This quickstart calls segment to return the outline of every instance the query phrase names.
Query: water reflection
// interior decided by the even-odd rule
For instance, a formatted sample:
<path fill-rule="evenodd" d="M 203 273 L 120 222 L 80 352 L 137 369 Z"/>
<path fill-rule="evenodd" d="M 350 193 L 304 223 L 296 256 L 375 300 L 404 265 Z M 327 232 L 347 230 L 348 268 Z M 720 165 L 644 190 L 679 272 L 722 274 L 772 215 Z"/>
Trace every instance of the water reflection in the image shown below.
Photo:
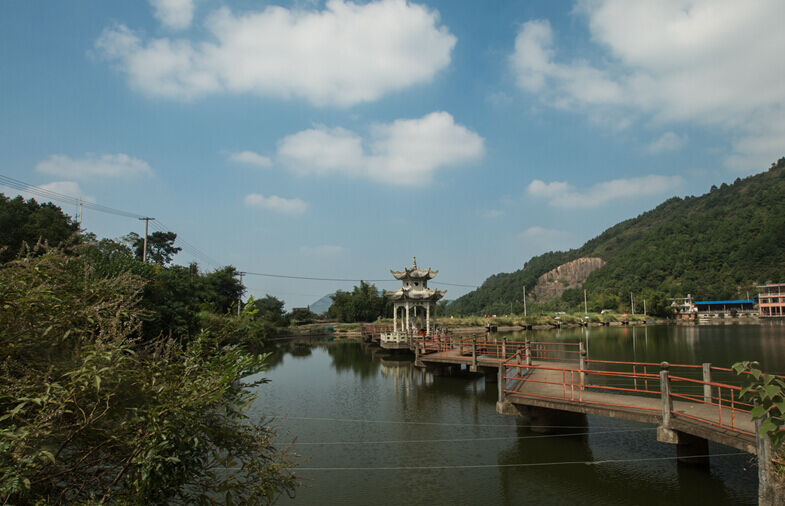
<path fill-rule="evenodd" d="M 757 481 L 754 470 L 745 470 L 748 456 L 712 459 L 710 473 L 675 465 L 675 448 L 657 442 L 651 426 L 593 416 L 568 422 L 532 422 L 495 414 L 496 384 L 464 372 L 450 376 L 413 366 L 410 358 L 394 356 L 363 344 L 310 341 L 305 344 L 281 343 L 272 354 L 266 375 L 272 382 L 261 387 L 252 415 L 287 415 L 279 419 L 285 430 L 298 437 L 297 451 L 309 459 L 308 468 L 395 469 L 391 470 L 303 471 L 312 487 L 299 490 L 295 501 L 304 504 L 516 504 L 524 501 L 535 504 L 692 504 L 709 500 L 717 504 L 755 503 Z M 534 340 L 583 341 L 593 359 L 620 360 L 728 363 L 741 356 L 759 358 L 782 371 L 784 327 L 649 327 L 608 327 L 565 329 L 548 333 L 529 330 L 527 337 Z M 560 434 L 540 434 L 528 424 L 578 426 Z M 527 464 L 604 461 L 606 463 L 535 466 Z M 722 453 L 728 450 L 712 445 L 710 453 Z M 464 470 L 465 465 L 484 466 Z"/>

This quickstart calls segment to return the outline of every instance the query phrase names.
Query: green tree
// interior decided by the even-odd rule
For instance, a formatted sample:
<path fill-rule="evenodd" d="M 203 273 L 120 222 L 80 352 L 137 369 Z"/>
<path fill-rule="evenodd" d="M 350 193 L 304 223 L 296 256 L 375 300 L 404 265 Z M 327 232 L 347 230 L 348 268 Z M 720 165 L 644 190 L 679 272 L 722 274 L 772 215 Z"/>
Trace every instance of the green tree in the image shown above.
<path fill-rule="evenodd" d="M 265 297 L 253 300 L 253 309 L 257 311 L 256 316 L 258 318 L 266 320 L 281 326 L 288 325 L 288 320 L 284 306 L 284 301 L 268 294 Z"/>
<path fill-rule="evenodd" d="M 254 400 L 242 378 L 261 371 L 265 357 L 247 354 L 237 347 L 220 345 L 224 337 L 200 333 L 182 347 L 171 342 L 146 345 L 133 338 L 148 315 L 141 302 L 145 279 L 128 271 L 106 276 L 92 265 L 90 255 L 49 252 L 40 257 L 8 262 L 0 272 L 0 422 L 0 502 L 14 504 L 63 504 L 86 503 L 159 504 L 272 503 L 281 492 L 291 493 L 296 484 L 289 456 L 274 447 L 275 432 L 262 420 L 249 420 L 243 410 Z"/>
<path fill-rule="evenodd" d="M 307 308 L 293 308 L 290 316 L 291 320 L 294 320 L 301 323 L 309 323 L 314 321 L 318 316 Z"/>
<path fill-rule="evenodd" d="M 227 266 L 204 275 L 204 286 L 203 299 L 207 307 L 211 310 L 218 313 L 226 313 L 236 306 L 245 289 L 239 278 L 240 272 L 234 266 Z"/>
<path fill-rule="evenodd" d="M 173 246 L 176 240 L 177 234 L 173 232 L 162 232 L 158 231 L 148 235 L 147 242 L 147 255 L 148 261 L 162 265 L 170 264 L 174 256 L 183 248 Z M 123 239 L 129 244 L 135 253 L 137 259 L 142 259 L 144 252 L 144 238 L 133 232 L 132 232 Z"/>
<path fill-rule="evenodd" d="M 50 203 L 39 204 L 33 199 L 26 201 L 20 196 L 11 199 L 0 193 L 0 263 L 8 262 L 16 257 L 25 244 L 30 248 L 34 247 L 39 241 L 53 246 L 64 245 L 70 245 L 78 242 L 78 225 L 57 206 Z"/>
<path fill-rule="evenodd" d="M 361 282 L 359 286 L 355 286 L 351 292 L 337 291 L 335 295 L 331 296 L 333 303 L 327 313 L 329 317 L 337 319 L 344 322 L 368 322 L 373 321 L 382 316 L 392 313 L 392 306 L 386 298 L 380 295 L 375 285 Z"/>

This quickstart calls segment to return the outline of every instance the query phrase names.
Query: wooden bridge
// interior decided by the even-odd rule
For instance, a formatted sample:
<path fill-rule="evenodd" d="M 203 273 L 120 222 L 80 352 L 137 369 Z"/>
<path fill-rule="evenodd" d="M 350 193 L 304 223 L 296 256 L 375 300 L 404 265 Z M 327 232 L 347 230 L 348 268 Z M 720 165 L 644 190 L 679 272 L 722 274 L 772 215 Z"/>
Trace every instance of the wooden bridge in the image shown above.
<path fill-rule="evenodd" d="M 492 340 L 485 334 L 473 336 L 407 336 L 407 346 L 415 354 L 415 365 L 431 369 L 436 374 L 446 374 L 457 368 L 485 374 L 487 382 L 498 382 L 497 410 L 500 414 L 521 415 L 533 421 L 533 425 L 559 425 L 552 420 L 561 412 L 583 413 L 624 419 L 657 425 L 657 441 L 676 444 L 679 461 L 708 465 L 708 440 L 758 455 L 760 487 L 767 488 L 771 469 L 771 453 L 769 437 L 758 437 L 757 426 L 749 414 L 753 406 L 738 399 L 743 377 L 736 375 L 731 369 L 710 364 L 682 364 L 597 360 L 588 358 L 582 343 Z M 379 328 L 368 329 L 371 340 Z"/>

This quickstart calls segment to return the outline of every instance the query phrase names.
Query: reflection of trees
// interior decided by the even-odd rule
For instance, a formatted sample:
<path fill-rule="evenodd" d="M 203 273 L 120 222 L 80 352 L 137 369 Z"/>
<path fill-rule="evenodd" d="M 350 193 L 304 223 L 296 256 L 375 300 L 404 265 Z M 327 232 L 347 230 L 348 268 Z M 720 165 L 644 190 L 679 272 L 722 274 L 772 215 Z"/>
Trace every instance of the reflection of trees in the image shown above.
<path fill-rule="evenodd" d="M 302 358 L 310 356 L 312 353 L 312 347 L 307 343 L 297 342 L 291 347 L 290 354 L 294 357 Z"/>
<path fill-rule="evenodd" d="M 327 347 L 327 351 L 332 359 L 332 364 L 337 372 L 350 371 L 363 378 L 368 378 L 377 374 L 378 364 L 369 359 L 360 343 L 335 343 Z"/>
<path fill-rule="evenodd" d="M 263 349 L 263 353 L 270 353 L 266 361 L 267 369 L 273 369 L 283 364 L 285 354 L 284 350 L 277 346 L 273 347 Z"/>

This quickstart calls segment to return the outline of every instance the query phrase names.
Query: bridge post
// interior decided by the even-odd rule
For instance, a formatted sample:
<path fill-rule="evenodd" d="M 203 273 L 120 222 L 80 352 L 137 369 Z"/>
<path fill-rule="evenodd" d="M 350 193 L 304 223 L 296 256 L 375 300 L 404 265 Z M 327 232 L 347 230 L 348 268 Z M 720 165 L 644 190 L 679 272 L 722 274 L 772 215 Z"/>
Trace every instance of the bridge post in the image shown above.
<path fill-rule="evenodd" d="M 502 343 L 502 350 L 501 348 L 502 354 L 501 358 L 502 364 L 506 359 L 506 351 L 507 339 L 508 338 L 504 337 Z"/>
<path fill-rule="evenodd" d="M 584 343 L 580 341 L 579 346 L 579 368 L 580 372 L 579 375 L 580 386 L 580 390 L 584 390 L 585 376 L 584 370 L 585 368 L 586 351 L 584 347 Z"/>
<path fill-rule="evenodd" d="M 712 387 L 707 383 L 711 383 L 711 363 L 702 363 L 703 377 L 703 381 L 706 383 L 703 385 L 704 391 L 704 402 L 710 403 L 712 399 Z"/>
<path fill-rule="evenodd" d="M 525 344 L 526 365 L 531 366 L 532 364 L 531 343 L 528 339 L 527 341 L 526 339 Z"/>
<path fill-rule="evenodd" d="M 661 362 L 660 378 L 660 382 L 662 406 L 662 420 L 663 418 L 662 426 L 669 430 L 670 428 L 671 413 L 673 408 L 671 394 L 671 386 L 669 378 L 669 368 L 670 364 L 667 362 Z"/>
<path fill-rule="evenodd" d="M 672 430 L 670 425 L 671 419 L 671 414 L 673 407 L 671 395 L 671 386 L 669 376 L 669 362 L 661 362 L 660 380 L 662 417 L 662 423 L 657 429 L 657 440 L 664 443 L 679 444 L 679 435 L 676 431 Z"/>
<path fill-rule="evenodd" d="M 771 441 L 767 433 L 761 434 L 760 428 L 763 422 L 769 417 L 765 413 L 764 417 L 755 420 L 757 450 L 758 472 L 759 485 L 758 489 L 759 493 L 759 505 L 772 505 L 777 503 L 775 497 L 775 492 L 772 486 L 771 477 L 773 471 L 771 463 L 772 454 L 771 453 Z"/>
<path fill-rule="evenodd" d="M 505 393 L 504 391 L 506 384 L 505 376 L 506 374 L 504 362 L 501 362 L 498 369 L 498 403 L 504 403 L 505 399 Z"/>
<path fill-rule="evenodd" d="M 471 369 L 470 367 L 471 372 L 477 372 L 477 341 L 476 337 L 474 337 L 472 343 L 472 356 Z"/>

